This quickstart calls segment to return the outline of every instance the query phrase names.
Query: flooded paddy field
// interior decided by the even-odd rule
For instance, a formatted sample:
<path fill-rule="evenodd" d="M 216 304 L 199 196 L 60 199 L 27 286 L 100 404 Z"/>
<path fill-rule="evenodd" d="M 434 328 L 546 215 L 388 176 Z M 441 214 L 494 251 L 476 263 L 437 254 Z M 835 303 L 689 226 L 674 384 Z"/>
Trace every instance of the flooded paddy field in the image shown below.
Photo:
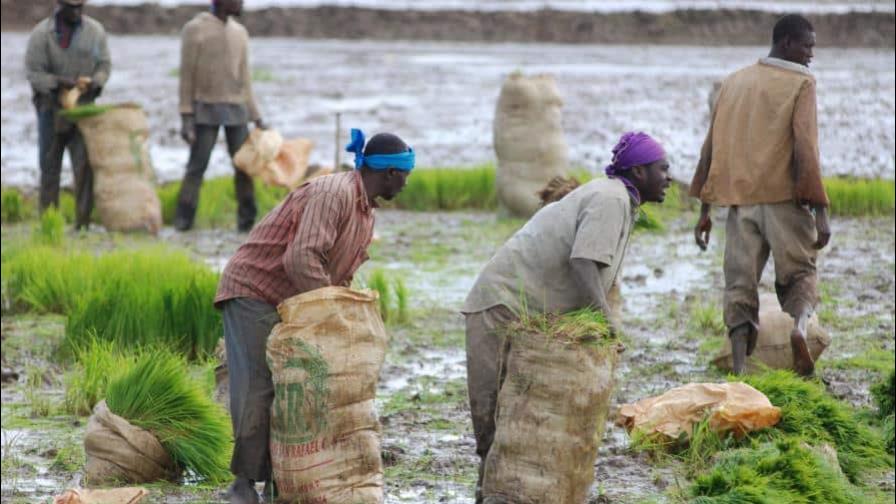
<path fill-rule="evenodd" d="M 492 161 L 492 121 L 497 97 L 504 78 L 513 71 L 554 74 L 564 103 L 563 122 L 571 166 L 594 171 L 609 163 L 606 154 L 624 130 L 641 129 L 659 138 L 669 151 L 674 176 L 683 182 L 689 180 L 708 125 L 708 96 L 713 82 L 767 54 L 767 47 L 745 47 L 621 45 L 497 44 L 442 42 L 301 40 L 285 38 L 255 38 L 250 42 L 255 92 L 265 119 L 287 137 L 308 137 L 317 144 L 310 161 L 327 165 L 334 164 L 335 114 L 342 113 L 343 140 L 351 126 L 371 131 L 394 131 L 414 145 L 421 167 L 463 166 Z M 893 178 L 896 149 L 896 66 L 893 49 L 850 49 L 818 48 L 812 66 L 818 81 L 820 144 L 824 174 Z M 179 137 L 180 120 L 177 109 L 179 38 L 169 35 L 147 36 L 109 35 L 113 72 L 100 101 L 108 103 L 135 101 L 146 109 L 151 129 L 150 144 L 154 166 L 161 182 L 182 177 L 189 150 Z M 22 61 L 28 34 L 3 32 L 0 116 L 2 120 L 2 182 L 4 186 L 36 187 L 37 176 L 35 115 Z M 213 154 L 208 176 L 226 175 L 232 172 L 223 144 Z M 70 172 L 66 167 L 63 181 L 70 184 Z"/>
<path fill-rule="evenodd" d="M 410 323 L 389 325 L 390 345 L 377 390 L 377 408 L 383 427 L 382 449 L 386 468 L 387 503 L 472 503 L 477 464 L 466 396 L 463 317 L 457 312 L 481 265 L 523 222 L 486 213 L 434 213 L 387 210 L 378 212 L 377 240 L 370 250 L 371 259 L 356 276 L 362 279 L 378 268 L 406 282 L 410 295 Z M 669 216 L 664 232 L 640 232 L 633 237 L 622 272 L 624 351 L 613 401 L 614 407 L 692 381 L 725 379 L 707 364 L 724 339 L 717 325 L 721 312 L 723 212 L 718 212 L 710 250 L 700 253 L 690 232 L 696 215 L 691 210 Z M 64 321 L 60 316 L 4 315 L 2 319 L 3 367 L 19 373 L 19 378 L 2 386 L 2 501 L 7 502 L 38 502 L 81 480 L 83 434 L 87 418 L 55 414 L 52 406 L 62 400 L 65 365 L 52 356 L 64 332 Z M 878 380 L 881 372 L 867 363 L 892 357 L 894 349 L 894 217 L 832 220 L 833 240 L 819 258 L 821 293 L 820 318 L 834 340 L 817 367 L 830 393 L 858 407 L 870 407 L 869 384 Z M 595 467 L 596 479 L 589 502 L 677 502 L 673 496 L 689 484 L 674 461 L 659 464 L 631 451 L 625 431 L 609 423 Z M 227 230 L 199 230 L 181 234 L 165 228 L 160 239 L 219 269 L 245 237 Z M 151 502 L 221 502 L 224 488 L 167 485 L 151 486 Z M 91 232 L 65 235 L 71 245 L 98 251 L 155 244 L 151 238 Z M 3 225 L 3 242 L 29 236 L 28 224 Z M 762 291 L 773 292 L 772 264 L 763 279 Z M 893 471 L 878 484 L 886 493 L 893 494 Z"/>

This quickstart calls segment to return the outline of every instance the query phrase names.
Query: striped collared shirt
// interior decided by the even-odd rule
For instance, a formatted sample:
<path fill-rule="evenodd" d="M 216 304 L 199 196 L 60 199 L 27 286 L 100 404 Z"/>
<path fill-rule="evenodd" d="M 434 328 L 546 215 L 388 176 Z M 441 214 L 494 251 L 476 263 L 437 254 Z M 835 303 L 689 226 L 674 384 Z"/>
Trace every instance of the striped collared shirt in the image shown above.
<path fill-rule="evenodd" d="M 289 297 L 328 285 L 349 285 L 355 272 L 368 257 L 366 251 L 372 239 L 375 213 L 370 204 L 358 172 L 352 171 L 318 178 L 294 190 L 253 229 L 245 243 L 240 246 L 223 271 L 215 300 L 216 304 L 237 297 L 245 297 L 263 300 L 275 306 Z"/>

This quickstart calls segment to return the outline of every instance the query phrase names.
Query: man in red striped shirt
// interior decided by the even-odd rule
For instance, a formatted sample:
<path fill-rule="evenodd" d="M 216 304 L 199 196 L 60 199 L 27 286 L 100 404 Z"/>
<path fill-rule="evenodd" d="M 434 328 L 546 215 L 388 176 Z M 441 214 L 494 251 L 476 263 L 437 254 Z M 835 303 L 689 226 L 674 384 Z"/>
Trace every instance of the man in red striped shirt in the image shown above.
<path fill-rule="evenodd" d="M 388 133 L 376 134 L 366 144 L 361 130 L 352 130 L 352 141 L 346 148 L 355 154 L 356 170 L 318 178 L 296 189 L 254 227 L 246 241 L 229 261 L 221 276 L 214 304 L 223 310 L 224 331 L 230 386 L 230 406 L 235 441 L 231 469 L 236 478 L 229 491 L 230 503 L 255 503 L 259 500 L 253 484 L 257 481 L 270 482 L 271 466 L 269 447 L 270 409 L 274 394 L 271 374 L 265 360 L 266 341 L 274 325 L 280 321 L 275 307 L 286 298 L 323 287 L 334 285 L 349 286 L 355 272 L 368 257 L 366 251 L 373 235 L 375 198 L 391 200 L 402 190 L 414 165 L 414 151 L 398 136 Z"/>

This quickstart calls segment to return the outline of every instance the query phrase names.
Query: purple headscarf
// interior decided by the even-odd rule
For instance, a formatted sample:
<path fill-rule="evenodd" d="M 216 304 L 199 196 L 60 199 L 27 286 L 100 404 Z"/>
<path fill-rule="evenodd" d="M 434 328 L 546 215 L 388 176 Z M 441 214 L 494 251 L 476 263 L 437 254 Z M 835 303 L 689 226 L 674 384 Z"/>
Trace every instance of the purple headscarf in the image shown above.
<path fill-rule="evenodd" d="M 605 174 L 610 178 L 618 178 L 626 187 L 636 204 L 640 205 L 641 201 L 639 191 L 630 181 L 620 175 L 635 166 L 646 165 L 661 159 L 665 158 L 666 154 L 662 146 L 650 136 L 642 132 L 626 132 L 612 149 L 613 155 L 612 163 L 605 168 Z"/>

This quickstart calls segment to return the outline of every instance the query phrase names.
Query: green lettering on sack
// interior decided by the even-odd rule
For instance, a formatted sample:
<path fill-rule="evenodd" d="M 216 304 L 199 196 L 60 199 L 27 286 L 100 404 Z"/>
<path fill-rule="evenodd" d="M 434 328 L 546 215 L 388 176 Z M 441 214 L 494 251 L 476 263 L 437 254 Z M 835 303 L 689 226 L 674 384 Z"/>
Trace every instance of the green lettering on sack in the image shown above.
<path fill-rule="evenodd" d="M 273 405 L 271 437 L 282 443 L 305 443 L 317 437 L 326 430 L 328 417 L 327 403 L 329 396 L 328 378 L 329 370 L 326 362 L 315 347 L 299 340 L 293 340 L 296 352 L 286 360 L 283 369 L 301 369 L 306 372 L 303 380 L 289 383 L 279 382 L 275 383 L 275 397 Z"/>

